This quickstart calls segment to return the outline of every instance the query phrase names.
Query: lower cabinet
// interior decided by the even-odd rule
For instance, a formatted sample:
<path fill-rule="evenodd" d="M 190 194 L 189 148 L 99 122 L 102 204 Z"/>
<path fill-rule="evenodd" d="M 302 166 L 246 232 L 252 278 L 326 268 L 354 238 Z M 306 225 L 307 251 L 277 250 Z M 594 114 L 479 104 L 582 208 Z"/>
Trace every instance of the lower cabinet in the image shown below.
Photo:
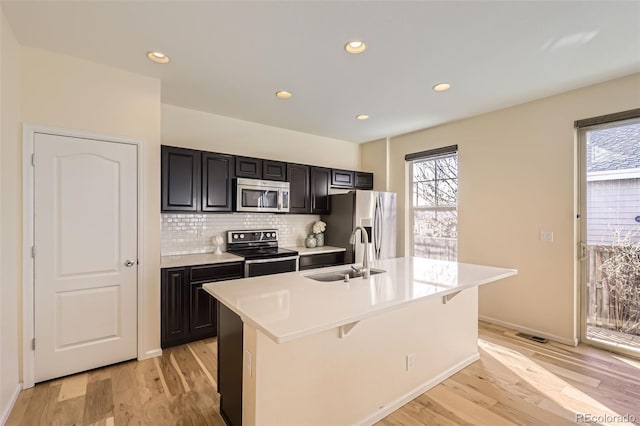
<path fill-rule="evenodd" d="M 336 252 L 326 253 L 307 255 L 301 255 L 299 261 L 299 270 L 305 270 L 333 266 L 341 265 L 345 264 L 345 250 L 340 252 Z"/>
<path fill-rule="evenodd" d="M 161 347 L 165 348 L 217 335 L 217 315 L 216 300 L 212 297 L 202 288 L 203 284 L 210 282 L 241 278 L 243 277 L 243 262 L 233 262 L 220 264 L 169 268 L 162 269 L 161 278 Z"/>

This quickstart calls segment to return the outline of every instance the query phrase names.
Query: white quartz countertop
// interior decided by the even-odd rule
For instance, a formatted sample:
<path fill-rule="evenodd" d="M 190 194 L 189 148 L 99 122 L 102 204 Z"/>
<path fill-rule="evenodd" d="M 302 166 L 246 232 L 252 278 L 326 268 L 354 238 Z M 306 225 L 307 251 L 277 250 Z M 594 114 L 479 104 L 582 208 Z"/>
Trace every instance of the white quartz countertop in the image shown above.
<path fill-rule="evenodd" d="M 197 254 L 181 255 L 161 256 L 161 268 L 180 267 L 187 266 L 211 264 L 233 262 L 240 262 L 244 260 L 243 257 L 225 252 L 221 254 L 207 253 Z"/>
<path fill-rule="evenodd" d="M 516 275 L 518 270 L 410 257 L 371 262 L 372 267 L 387 272 L 371 276 L 368 280 L 353 277 L 348 284 L 343 281 L 329 282 L 319 282 L 306 277 L 311 275 L 350 269 L 348 265 L 205 284 L 203 288 L 209 293 L 241 317 L 244 322 L 258 329 L 278 343 L 283 343 L 344 325 L 402 307 L 425 298 L 442 296 Z"/>
<path fill-rule="evenodd" d="M 309 255 L 329 253 L 346 251 L 346 249 L 341 247 L 327 246 L 317 247 L 313 248 L 309 248 L 302 246 L 295 246 L 293 247 L 285 247 L 288 249 L 296 251 L 302 256 Z"/>

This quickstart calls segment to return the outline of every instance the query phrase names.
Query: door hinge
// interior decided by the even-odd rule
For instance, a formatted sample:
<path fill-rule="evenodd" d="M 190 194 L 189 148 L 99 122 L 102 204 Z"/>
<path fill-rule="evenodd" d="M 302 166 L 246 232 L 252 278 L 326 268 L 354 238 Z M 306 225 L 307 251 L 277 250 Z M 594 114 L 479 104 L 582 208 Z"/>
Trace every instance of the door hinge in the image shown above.
<path fill-rule="evenodd" d="M 35 166 L 35 155 L 33 152 L 31 155 L 31 162 L 32 166 Z"/>
<path fill-rule="evenodd" d="M 35 350 L 36 346 L 36 342 L 34 337 L 32 340 L 32 350 Z"/>
<path fill-rule="evenodd" d="M 31 253 L 31 257 L 34 258 L 35 258 L 36 254 L 36 247 L 34 246 L 32 246 Z"/>

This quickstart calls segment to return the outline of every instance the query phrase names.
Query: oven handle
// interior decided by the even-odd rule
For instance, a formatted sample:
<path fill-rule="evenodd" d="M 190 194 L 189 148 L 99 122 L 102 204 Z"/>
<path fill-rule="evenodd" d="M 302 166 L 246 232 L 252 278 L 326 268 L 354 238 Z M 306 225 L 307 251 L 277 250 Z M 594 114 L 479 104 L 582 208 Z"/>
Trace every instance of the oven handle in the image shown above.
<path fill-rule="evenodd" d="M 280 261 L 296 260 L 296 271 L 300 270 L 299 269 L 299 255 L 295 256 L 282 257 L 262 259 L 249 260 L 245 260 L 245 264 L 244 273 L 245 278 L 249 277 L 249 264 L 268 263 Z"/>

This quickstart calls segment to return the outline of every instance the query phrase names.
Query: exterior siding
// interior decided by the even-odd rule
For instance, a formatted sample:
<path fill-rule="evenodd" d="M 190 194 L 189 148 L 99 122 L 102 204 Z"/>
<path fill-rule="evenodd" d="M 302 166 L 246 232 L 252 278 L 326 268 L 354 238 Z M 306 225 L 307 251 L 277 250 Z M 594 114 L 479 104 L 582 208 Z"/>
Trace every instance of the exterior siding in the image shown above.
<path fill-rule="evenodd" d="M 634 219 L 640 215 L 640 178 L 627 179 L 591 181 L 587 183 L 587 244 L 610 244 L 615 241 L 615 231 L 620 231 L 620 237 L 630 235 L 632 242 L 640 242 L 640 223 Z"/>

